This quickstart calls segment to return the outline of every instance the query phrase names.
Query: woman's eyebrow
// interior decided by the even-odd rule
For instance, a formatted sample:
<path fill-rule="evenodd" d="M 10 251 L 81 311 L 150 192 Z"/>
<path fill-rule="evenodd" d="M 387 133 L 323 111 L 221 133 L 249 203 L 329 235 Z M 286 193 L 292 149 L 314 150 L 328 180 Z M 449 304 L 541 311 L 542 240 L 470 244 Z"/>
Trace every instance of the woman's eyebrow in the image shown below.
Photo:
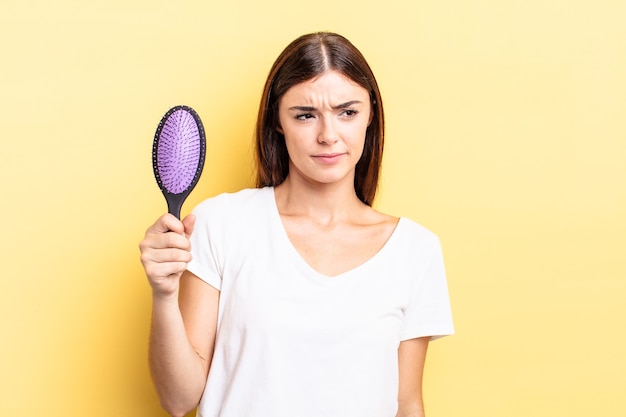
<path fill-rule="evenodd" d="M 289 110 L 294 111 L 305 111 L 309 112 L 317 110 L 316 109 L 315 107 L 307 106 L 293 106 L 288 109 Z"/>
<path fill-rule="evenodd" d="M 356 104 L 361 104 L 362 102 L 358 100 L 353 100 L 346 102 L 333 107 L 333 109 L 343 109 L 348 108 Z"/>
<path fill-rule="evenodd" d="M 360 104 L 363 102 L 359 100 L 352 100 L 347 102 L 339 104 L 340 105 L 333 106 L 333 109 L 343 109 L 348 108 L 356 104 Z M 293 106 L 288 108 L 290 109 L 288 110 L 303 111 L 316 111 L 317 109 L 316 107 L 310 106 Z"/>

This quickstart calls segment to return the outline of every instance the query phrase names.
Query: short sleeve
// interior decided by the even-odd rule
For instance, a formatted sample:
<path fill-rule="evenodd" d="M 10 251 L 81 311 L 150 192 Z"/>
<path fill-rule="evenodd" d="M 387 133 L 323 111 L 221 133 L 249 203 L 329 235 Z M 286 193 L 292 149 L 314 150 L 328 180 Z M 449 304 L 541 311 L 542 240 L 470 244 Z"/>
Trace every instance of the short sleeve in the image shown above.
<path fill-rule="evenodd" d="M 432 255 L 420 278 L 415 281 L 404 316 L 403 329 L 401 335 L 401 340 L 430 336 L 434 339 L 454 333 L 454 329 L 443 257 L 439 240 L 437 239 Z"/>
<path fill-rule="evenodd" d="M 211 214 L 210 201 L 205 201 L 196 207 L 192 212 L 196 217 L 196 221 L 193 233 L 190 238 L 192 259 L 188 264 L 187 269 L 201 279 L 217 289 L 221 289 L 221 283 L 222 271 L 220 259 L 220 243 L 219 245 L 220 227 L 216 224 L 211 224 L 211 218 L 215 216 Z"/>

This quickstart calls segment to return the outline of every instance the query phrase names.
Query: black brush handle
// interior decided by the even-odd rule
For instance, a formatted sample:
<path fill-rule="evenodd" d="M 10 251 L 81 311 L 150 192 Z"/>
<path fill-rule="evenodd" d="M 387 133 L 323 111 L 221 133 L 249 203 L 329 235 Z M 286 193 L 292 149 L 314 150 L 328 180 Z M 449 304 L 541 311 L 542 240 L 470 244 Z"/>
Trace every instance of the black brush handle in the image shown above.
<path fill-rule="evenodd" d="M 168 212 L 173 215 L 180 220 L 181 216 L 181 212 L 182 206 L 184 202 L 189 194 L 189 192 L 178 194 L 173 194 L 163 190 L 163 193 L 167 202 L 168 208 Z"/>

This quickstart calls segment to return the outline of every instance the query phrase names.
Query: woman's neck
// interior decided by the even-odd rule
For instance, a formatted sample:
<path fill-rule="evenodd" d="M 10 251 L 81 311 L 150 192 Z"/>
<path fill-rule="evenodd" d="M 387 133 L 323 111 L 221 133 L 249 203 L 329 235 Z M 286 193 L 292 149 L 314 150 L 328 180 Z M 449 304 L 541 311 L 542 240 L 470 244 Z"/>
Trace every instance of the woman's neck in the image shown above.
<path fill-rule="evenodd" d="M 276 203 L 281 215 L 294 216 L 304 216 L 312 219 L 317 222 L 326 224 L 351 220 L 363 210 L 370 208 L 359 200 L 354 189 L 353 183 L 313 184 L 288 176 L 283 183 L 275 188 Z"/>

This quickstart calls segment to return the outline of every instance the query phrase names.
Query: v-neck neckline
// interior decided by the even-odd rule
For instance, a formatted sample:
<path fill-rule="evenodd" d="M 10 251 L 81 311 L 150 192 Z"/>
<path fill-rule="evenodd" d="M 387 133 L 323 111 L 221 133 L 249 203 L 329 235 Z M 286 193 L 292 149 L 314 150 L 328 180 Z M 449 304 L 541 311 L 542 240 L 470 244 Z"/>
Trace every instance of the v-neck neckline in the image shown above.
<path fill-rule="evenodd" d="M 268 187 L 268 200 L 270 200 L 271 208 L 270 212 L 272 220 L 276 226 L 275 228 L 278 232 L 278 238 L 282 240 L 282 245 L 288 249 L 294 259 L 299 263 L 301 267 L 311 275 L 322 280 L 330 282 L 335 282 L 352 275 L 368 267 L 380 258 L 384 256 L 387 251 L 392 250 L 393 243 L 398 239 L 397 235 L 401 234 L 402 225 L 405 221 L 405 217 L 399 217 L 394 229 L 383 245 L 371 256 L 359 264 L 347 270 L 334 275 L 328 275 L 321 272 L 316 269 L 308 262 L 303 257 L 294 245 L 289 236 L 281 217 L 276 200 L 274 187 Z"/>

